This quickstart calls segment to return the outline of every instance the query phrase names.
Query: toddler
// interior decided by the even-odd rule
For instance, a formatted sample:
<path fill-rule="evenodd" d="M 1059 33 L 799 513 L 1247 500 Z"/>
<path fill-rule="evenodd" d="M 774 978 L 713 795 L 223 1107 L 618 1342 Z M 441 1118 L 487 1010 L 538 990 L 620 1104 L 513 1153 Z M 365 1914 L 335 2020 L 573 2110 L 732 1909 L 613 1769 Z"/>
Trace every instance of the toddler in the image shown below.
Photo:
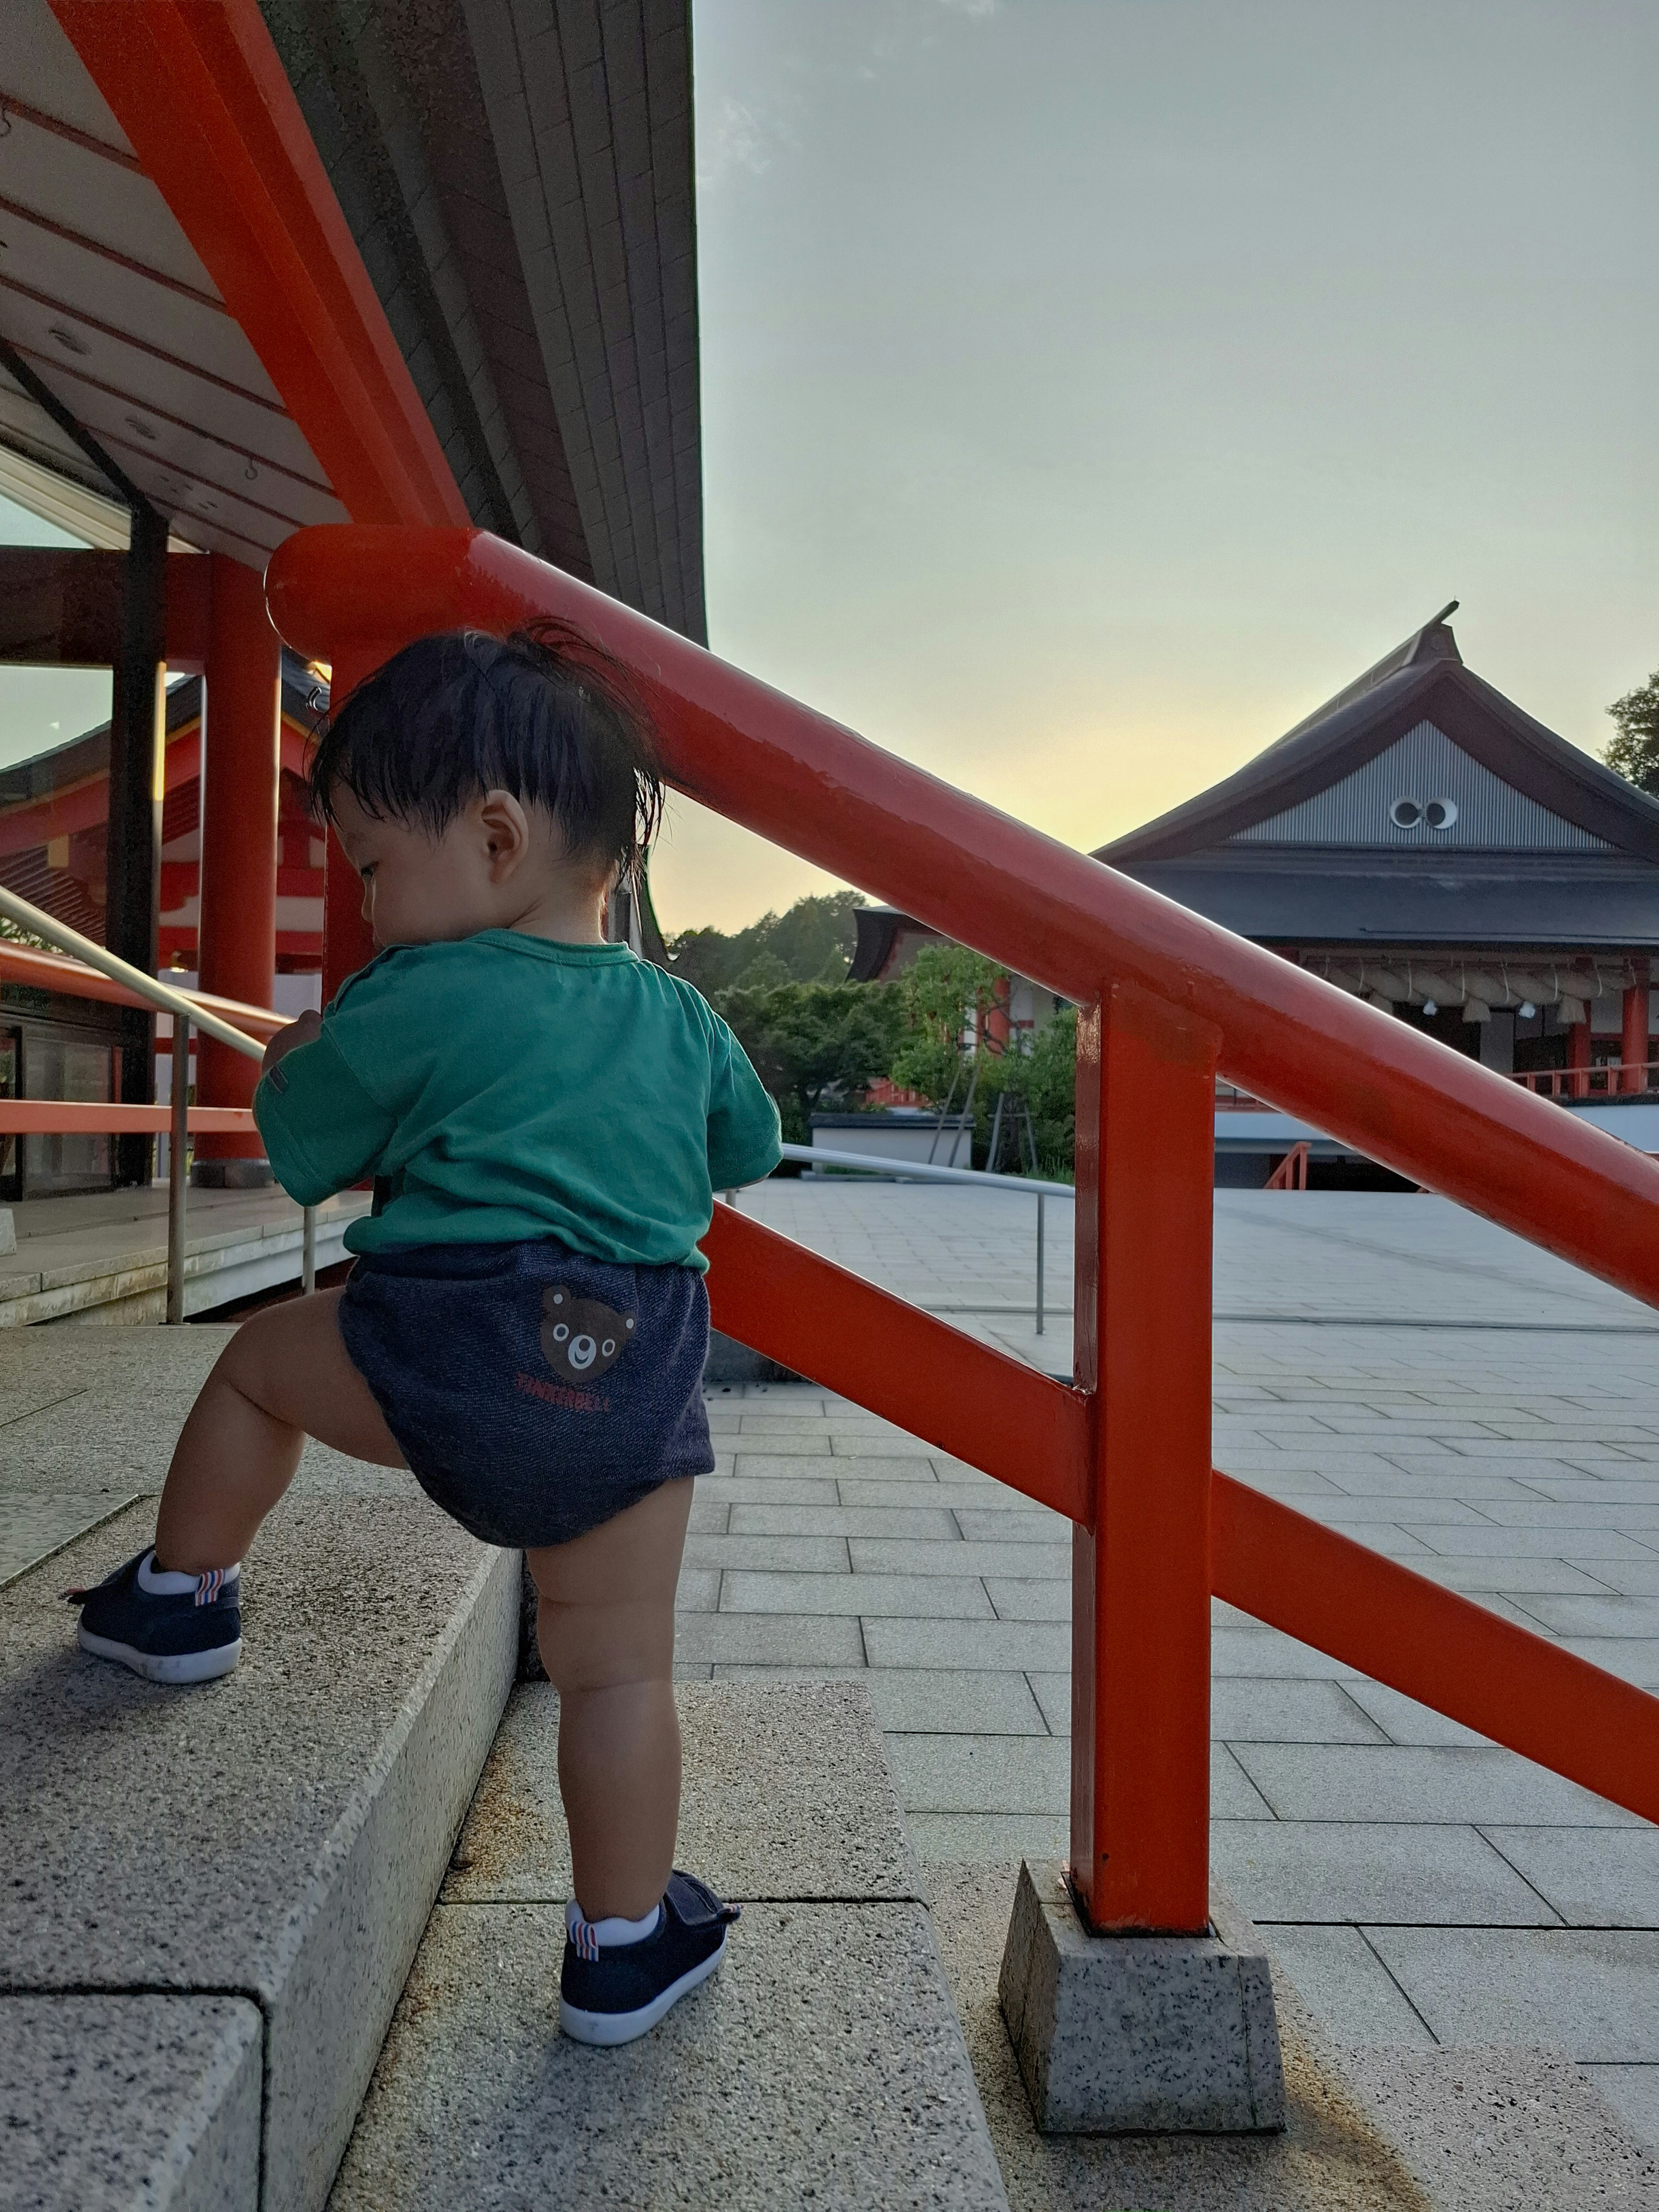
<path fill-rule="evenodd" d="M 420 640 L 364 682 L 332 717 L 314 755 L 313 795 L 362 878 L 378 954 L 327 1006 L 280 1031 L 267 1051 L 253 1108 L 276 1178 L 303 1205 L 374 1177 L 374 1209 L 345 1232 L 357 1261 L 348 1284 L 255 1314 L 226 1346 L 182 1430 L 161 1501 L 154 1546 L 94 1589 L 77 1592 L 80 1645 L 161 1683 L 199 1683 L 234 1668 L 240 1654 L 240 1562 L 294 1475 L 307 1435 L 364 1462 L 408 1468 L 435 1503 L 485 1543 L 524 1549 L 538 1592 L 538 1646 L 561 1701 L 557 1763 L 574 1869 L 561 1987 L 561 2027 L 584 2042 L 617 2045 L 642 2033 L 719 1964 L 734 1910 L 672 1865 L 681 1752 L 672 1686 L 674 1598 L 695 1476 L 714 1467 L 702 1389 L 708 1312 L 698 1243 L 710 1223 L 714 1190 L 763 1178 L 780 1159 L 777 1112 L 731 1031 L 695 990 L 601 933 L 611 889 L 637 874 L 661 811 L 661 788 L 648 736 L 603 658 L 572 633 L 545 624 L 502 641 L 471 631 Z"/>

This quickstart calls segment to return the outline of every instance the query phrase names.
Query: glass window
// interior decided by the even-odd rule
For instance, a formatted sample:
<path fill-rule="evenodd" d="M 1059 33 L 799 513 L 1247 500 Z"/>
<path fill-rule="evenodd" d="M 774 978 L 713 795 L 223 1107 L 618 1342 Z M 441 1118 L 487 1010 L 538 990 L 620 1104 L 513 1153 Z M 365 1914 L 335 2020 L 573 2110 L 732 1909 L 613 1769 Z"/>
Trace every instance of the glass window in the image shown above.
<path fill-rule="evenodd" d="M 53 1099 L 76 1103 L 108 1103 L 115 1097 L 115 1052 L 109 1044 L 42 1029 L 30 1030 L 23 1059 L 25 1095 L 33 1099 Z M 78 1133 L 69 1135 L 29 1135 L 24 1141 L 24 1185 L 29 1196 L 108 1188 L 112 1174 L 112 1139 L 108 1134 Z"/>
<path fill-rule="evenodd" d="M 15 1099 L 19 1096 L 20 1034 L 16 1030 L 0 1030 L 0 1099 Z M 21 1164 L 20 1140 L 14 1135 L 0 1135 L 0 1199 L 15 1200 L 21 1196 L 19 1172 Z"/>

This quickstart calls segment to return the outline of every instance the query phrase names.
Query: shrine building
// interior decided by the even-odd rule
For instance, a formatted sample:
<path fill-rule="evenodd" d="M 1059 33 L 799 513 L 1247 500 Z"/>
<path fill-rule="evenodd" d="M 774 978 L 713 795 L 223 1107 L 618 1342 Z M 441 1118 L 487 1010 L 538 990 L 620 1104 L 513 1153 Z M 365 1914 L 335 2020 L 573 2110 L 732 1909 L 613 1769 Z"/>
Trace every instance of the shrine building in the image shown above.
<path fill-rule="evenodd" d="M 1224 781 L 1095 853 L 1097 860 L 1370 1001 L 1498 1072 L 1573 1103 L 1656 1092 L 1650 962 L 1659 949 L 1659 802 L 1537 721 L 1465 665 L 1449 623 L 1455 603 Z M 855 977 L 895 975 L 934 933 L 897 909 L 873 907 L 860 912 Z M 1055 1001 L 1018 977 L 1009 995 L 1014 1030 L 1042 1023 Z"/>

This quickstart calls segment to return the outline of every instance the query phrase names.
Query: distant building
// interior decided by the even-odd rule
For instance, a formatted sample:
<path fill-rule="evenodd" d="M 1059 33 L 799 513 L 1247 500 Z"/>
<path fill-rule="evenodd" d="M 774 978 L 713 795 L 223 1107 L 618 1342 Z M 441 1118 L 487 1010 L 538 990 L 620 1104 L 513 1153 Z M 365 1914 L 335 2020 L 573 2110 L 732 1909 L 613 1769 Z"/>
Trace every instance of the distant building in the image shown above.
<path fill-rule="evenodd" d="M 0 769 L 0 883 L 97 941 L 103 942 L 111 732 L 106 724 L 51 750 Z M 283 649 L 277 813 L 276 969 L 280 974 L 320 970 L 323 939 L 323 837 L 308 816 L 305 777 L 308 749 L 327 695 L 327 685 L 292 653 Z M 202 679 L 193 675 L 174 684 L 167 691 L 159 900 L 159 948 L 161 963 L 194 971 L 197 966 L 201 844 Z"/>
<path fill-rule="evenodd" d="M 1659 949 L 1659 803 L 1533 719 L 1465 666 L 1447 619 L 1455 603 L 1228 779 L 1093 855 L 1162 894 L 1382 1006 L 1494 1069 L 1574 1097 L 1651 1090 L 1650 962 Z M 935 933 L 895 908 L 860 909 L 854 976 L 896 974 Z M 1047 994 L 1016 985 L 1018 1012 L 1041 1020 Z"/>

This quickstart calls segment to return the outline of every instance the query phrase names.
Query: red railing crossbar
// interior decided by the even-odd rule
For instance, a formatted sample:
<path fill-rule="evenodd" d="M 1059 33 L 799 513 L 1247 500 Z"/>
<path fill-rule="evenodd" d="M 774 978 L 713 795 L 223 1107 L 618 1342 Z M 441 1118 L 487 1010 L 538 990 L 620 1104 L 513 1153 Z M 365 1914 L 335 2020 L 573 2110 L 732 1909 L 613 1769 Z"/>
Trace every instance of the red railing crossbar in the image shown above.
<path fill-rule="evenodd" d="M 0 1137 L 23 1134 L 166 1134 L 173 1127 L 171 1106 L 35 1100 L 0 1099 Z M 186 1110 L 189 1133 L 253 1133 L 256 1127 L 251 1109 L 192 1106 Z"/>

